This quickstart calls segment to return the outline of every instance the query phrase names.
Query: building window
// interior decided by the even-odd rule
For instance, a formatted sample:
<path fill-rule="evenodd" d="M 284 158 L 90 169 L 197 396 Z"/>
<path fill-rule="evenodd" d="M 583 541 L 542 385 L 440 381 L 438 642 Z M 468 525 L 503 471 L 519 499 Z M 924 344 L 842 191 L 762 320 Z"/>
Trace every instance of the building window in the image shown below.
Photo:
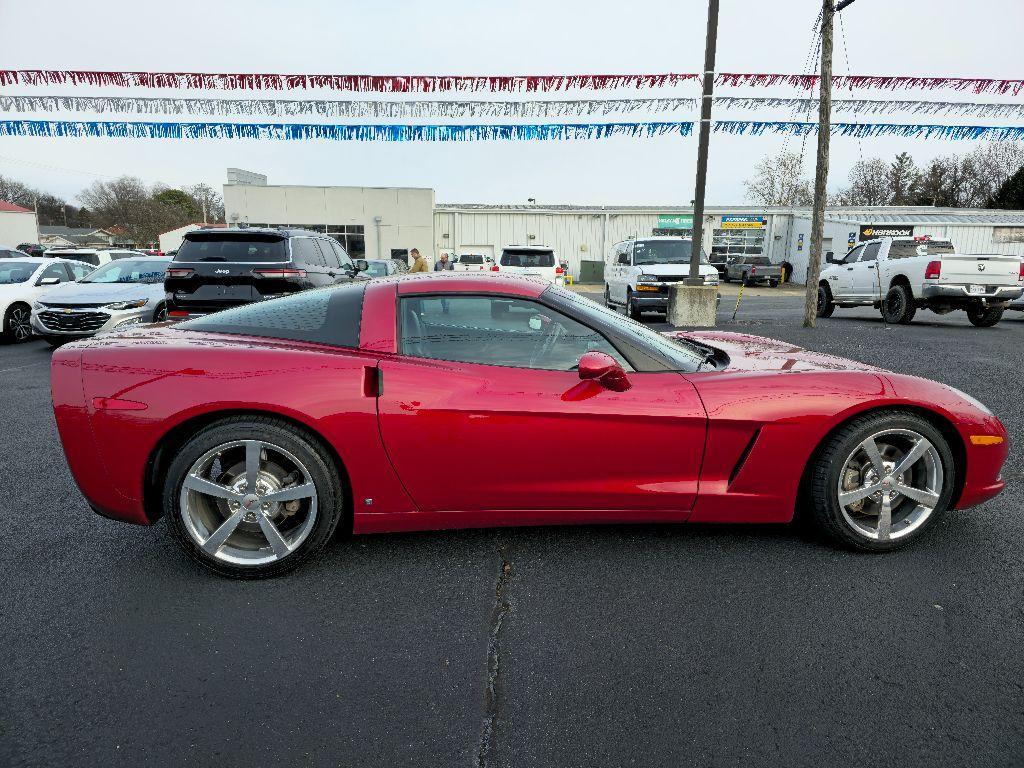
<path fill-rule="evenodd" d="M 351 258 L 355 259 L 366 257 L 364 225 L 339 225 L 326 225 L 326 233 L 336 239 L 345 249 Z"/>
<path fill-rule="evenodd" d="M 1024 243 L 1024 226 L 995 226 L 993 229 L 993 243 Z"/>
<path fill-rule="evenodd" d="M 712 254 L 723 254 L 728 258 L 747 255 L 762 255 L 764 247 L 765 229 L 753 229 L 747 230 L 714 228 L 712 242 Z"/>

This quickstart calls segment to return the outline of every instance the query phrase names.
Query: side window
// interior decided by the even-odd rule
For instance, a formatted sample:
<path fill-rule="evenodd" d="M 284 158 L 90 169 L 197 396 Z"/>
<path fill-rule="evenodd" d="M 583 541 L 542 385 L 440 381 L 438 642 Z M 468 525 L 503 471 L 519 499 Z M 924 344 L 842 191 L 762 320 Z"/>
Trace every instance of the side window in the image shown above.
<path fill-rule="evenodd" d="M 872 261 L 876 261 L 877 259 L 880 248 L 880 243 L 874 242 L 866 245 L 860 259 L 860 263 Z"/>
<path fill-rule="evenodd" d="M 295 263 L 310 266 L 322 266 L 324 263 L 319 250 L 312 238 L 298 237 L 290 239 L 292 258 Z"/>
<path fill-rule="evenodd" d="M 67 274 L 61 263 L 55 263 L 47 266 L 40 275 L 39 280 L 57 278 L 60 282 L 64 282 L 68 280 Z"/>
<path fill-rule="evenodd" d="M 622 243 L 619 248 L 617 258 L 617 264 L 625 266 L 629 266 L 631 262 L 628 243 Z"/>
<path fill-rule="evenodd" d="M 351 270 L 354 266 L 351 258 L 342 245 L 337 240 L 332 240 L 331 244 L 341 267 Z"/>
<path fill-rule="evenodd" d="M 544 370 L 570 371 L 575 369 L 581 356 L 590 350 L 608 353 L 629 371 L 628 364 L 617 351 L 601 334 L 550 308 L 533 301 L 495 296 L 461 296 L 443 297 L 407 297 L 400 300 L 400 347 L 402 354 L 433 359 L 489 365 Z"/>
<path fill-rule="evenodd" d="M 320 249 L 325 261 L 326 266 L 330 269 L 334 269 L 340 267 L 337 255 L 331 240 L 325 239 L 317 241 Z"/>
<path fill-rule="evenodd" d="M 77 280 L 81 279 L 93 271 L 90 266 L 76 262 L 72 262 L 67 265 L 70 270 Z"/>
<path fill-rule="evenodd" d="M 863 251 L 864 246 L 858 246 L 847 254 L 842 263 L 848 264 L 852 264 L 856 262 Z"/>

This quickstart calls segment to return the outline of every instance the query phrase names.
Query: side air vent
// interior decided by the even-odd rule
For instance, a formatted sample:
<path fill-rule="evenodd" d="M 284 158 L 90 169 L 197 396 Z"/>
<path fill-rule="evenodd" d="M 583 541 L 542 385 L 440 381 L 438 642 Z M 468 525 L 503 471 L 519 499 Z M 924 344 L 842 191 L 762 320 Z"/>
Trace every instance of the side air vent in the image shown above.
<path fill-rule="evenodd" d="M 729 485 L 731 486 L 741 471 L 753 448 L 760 434 L 761 429 L 759 426 L 754 432 L 739 457 L 729 477 Z"/>

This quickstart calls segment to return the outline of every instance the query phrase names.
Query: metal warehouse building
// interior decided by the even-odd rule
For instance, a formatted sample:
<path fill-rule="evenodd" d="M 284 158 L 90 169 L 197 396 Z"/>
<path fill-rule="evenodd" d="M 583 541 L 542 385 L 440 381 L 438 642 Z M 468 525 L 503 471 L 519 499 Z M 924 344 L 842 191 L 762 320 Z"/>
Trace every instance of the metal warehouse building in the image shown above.
<path fill-rule="evenodd" d="M 442 249 L 459 255 L 473 253 L 498 256 L 507 245 L 544 245 L 552 247 L 577 280 L 600 282 L 608 249 L 621 240 L 660 234 L 690 235 L 692 231 L 693 208 L 665 206 L 600 206 L 435 204 L 433 189 L 413 188 L 319 187 L 266 184 L 266 177 L 229 168 L 229 182 L 223 189 L 228 223 L 256 226 L 300 226 L 335 235 L 353 256 L 374 258 L 405 257 L 414 246 L 432 260 Z M 918 207 L 828 208 L 822 250 L 843 254 L 860 240 L 885 234 L 920 235 L 951 239 L 960 252 L 1024 255 L 1024 211 L 1009 211 Z M 766 255 L 774 262 L 788 265 L 793 281 L 805 281 L 810 240 L 810 209 L 751 206 L 712 206 L 705 209 L 704 251 L 737 255 Z"/>

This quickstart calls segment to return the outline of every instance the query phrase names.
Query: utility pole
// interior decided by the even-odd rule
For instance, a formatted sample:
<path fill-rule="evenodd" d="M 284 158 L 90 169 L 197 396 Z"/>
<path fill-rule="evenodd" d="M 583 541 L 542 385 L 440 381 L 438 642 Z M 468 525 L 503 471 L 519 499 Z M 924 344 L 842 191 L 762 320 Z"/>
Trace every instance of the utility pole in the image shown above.
<path fill-rule="evenodd" d="M 818 283 L 820 278 L 823 234 L 829 159 L 832 77 L 833 23 L 835 14 L 852 4 L 856 0 L 841 0 L 833 7 L 833 0 L 823 0 L 822 10 L 819 120 L 810 248 L 809 252 L 805 296 L 804 327 L 816 327 Z"/>
<path fill-rule="evenodd" d="M 685 281 L 686 286 L 703 286 L 704 282 L 699 269 L 699 258 L 703 236 L 703 224 L 710 130 L 716 55 L 719 8 L 719 0 L 709 0 L 701 110 L 699 128 L 698 152 L 695 195 L 693 206 L 692 250 L 688 277 Z"/>

